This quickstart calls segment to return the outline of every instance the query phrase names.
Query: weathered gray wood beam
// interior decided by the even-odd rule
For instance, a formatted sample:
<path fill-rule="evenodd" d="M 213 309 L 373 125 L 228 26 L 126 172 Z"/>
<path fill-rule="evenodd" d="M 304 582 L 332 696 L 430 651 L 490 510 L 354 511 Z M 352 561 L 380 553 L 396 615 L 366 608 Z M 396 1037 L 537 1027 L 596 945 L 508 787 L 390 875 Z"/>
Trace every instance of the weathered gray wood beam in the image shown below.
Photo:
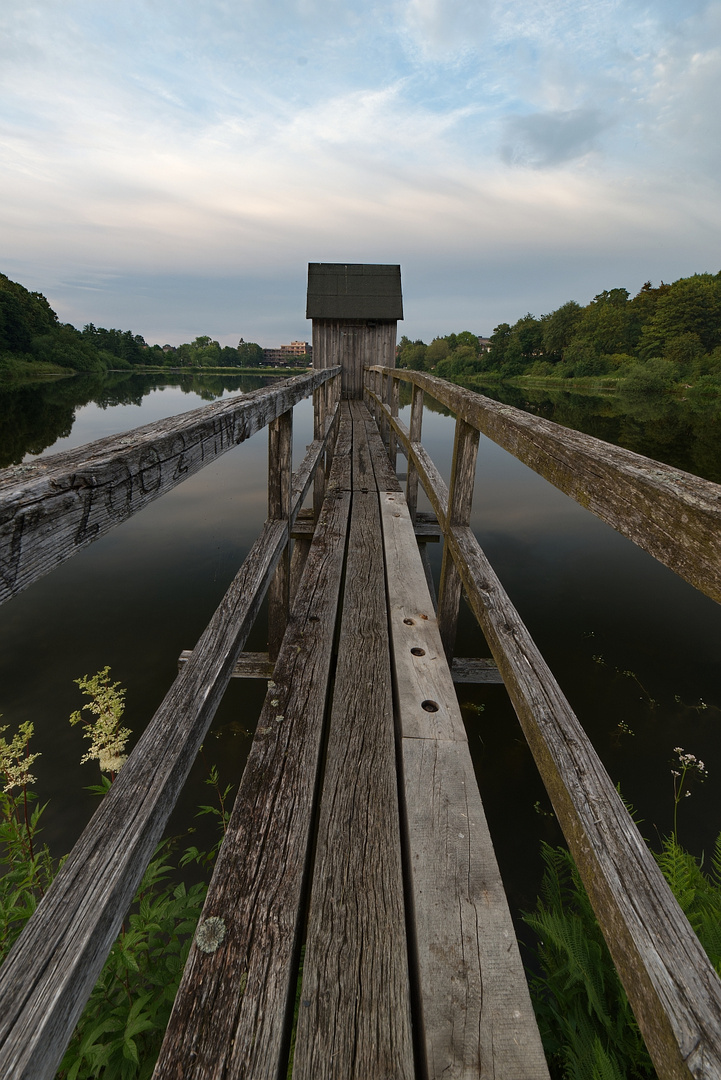
<path fill-rule="evenodd" d="M 394 371 L 394 376 L 418 386 L 556 486 L 714 600 L 721 602 L 721 486 L 577 431 L 571 430 L 420 372 Z M 385 410 L 383 417 L 397 429 L 397 420 L 391 419 Z"/>
<path fill-rule="evenodd" d="M 721 1076 L 721 982 L 580 724 L 469 528 L 454 528 L 447 540 L 461 573 L 464 589 L 497 663 L 593 907 L 659 1077 L 663 1080 L 710 1080 Z"/>
<path fill-rule="evenodd" d="M 250 437 L 338 373 L 338 368 L 318 371 L 198 409 L 27 464 L 7 468 L 0 473 L 0 602 L 3 602 L 235 446 Z"/>
<path fill-rule="evenodd" d="M 419 1074 L 433 1080 L 547 1080 L 548 1072 L 509 911 L 475 777 L 460 710 L 414 538 L 413 527 L 403 495 L 392 493 L 380 495 L 393 659 L 402 756 L 402 783 L 411 907 L 415 929 L 414 958 L 419 983 L 420 1037 L 424 1058 Z"/>
<path fill-rule="evenodd" d="M 410 994 L 402 876 L 393 710 L 383 550 L 376 490 L 353 492 L 342 616 L 318 832 L 292 1080 L 362 1080 L 385 1077 L 408 1080 L 415 1077 L 411 1031 Z M 366 424 L 356 421 L 354 428 L 362 437 Z"/>
<path fill-rule="evenodd" d="M 469 528 L 448 526 L 448 493 L 434 466 L 427 467 L 427 455 L 409 441 L 407 427 L 393 420 L 440 522 L 472 608 L 494 656 L 586 888 L 660 1080 L 711 1080 L 721 1076 L 721 983 L 570 706 Z M 710 503 L 719 496 L 717 486 L 634 455 L 619 483 L 628 491 L 636 480 L 645 493 L 659 482 L 666 504 L 691 509 L 694 503 L 691 493 L 697 486 L 701 496 L 695 522 L 713 520 L 719 513 Z M 715 571 L 702 560 L 695 563 L 706 585 L 712 586 Z M 428 391 L 447 405 L 444 387 Z M 619 449 L 584 436 L 583 440 L 611 451 Z M 577 433 L 563 430 L 564 436 L 551 433 L 560 442 Z M 648 534 L 653 538 L 656 528 L 649 525 Z"/>
<path fill-rule="evenodd" d="M 224 920 L 224 942 L 213 952 L 204 952 L 193 943 L 154 1074 L 155 1080 L 181 1076 L 188 1080 L 222 1077 L 255 1080 L 285 1076 L 297 976 L 300 941 L 326 701 L 350 507 L 350 493 L 334 488 L 327 495 L 321 514 L 322 525 L 313 541 L 275 669 L 273 684 L 269 687 L 223 845 L 214 870 L 200 925 L 211 916 Z"/>
<path fill-rule="evenodd" d="M 270 658 L 268 653 L 252 652 L 241 652 L 232 670 L 231 678 L 245 678 L 273 680 L 274 663 Z M 178 659 L 179 670 L 192 656 L 192 650 L 183 650 Z"/>
<path fill-rule="evenodd" d="M 271 521 L 266 524 L 199 641 L 116 780 L 70 854 L 47 893 L 0 969 L 0 1076 L 21 1080 L 44 1080 L 53 1077 L 76 1022 L 93 987 L 218 706 L 259 609 L 289 534 L 286 522 Z M 314 468 L 325 449 L 325 438 L 313 442 L 292 481 L 291 522 L 299 510 L 312 482 Z"/>
<path fill-rule="evenodd" d="M 454 657 L 451 667 L 451 672 L 454 683 L 461 684 L 503 684 L 503 679 L 494 659 L 488 658 L 462 658 Z"/>

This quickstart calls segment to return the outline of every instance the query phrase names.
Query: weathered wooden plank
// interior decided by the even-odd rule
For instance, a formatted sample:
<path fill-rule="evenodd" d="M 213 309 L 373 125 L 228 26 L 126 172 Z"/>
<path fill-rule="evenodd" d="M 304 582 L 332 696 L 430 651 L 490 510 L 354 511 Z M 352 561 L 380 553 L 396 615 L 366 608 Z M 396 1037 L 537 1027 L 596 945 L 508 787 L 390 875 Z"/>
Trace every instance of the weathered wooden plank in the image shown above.
<path fill-rule="evenodd" d="M 267 653 L 253 652 L 242 652 L 236 661 L 231 674 L 231 678 L 248 678 L 269 680 L 273 679 L 274 664 Z M 182 650 L 177 663 L 179 668 L 189 660 L 192 655 L 192 650 Z"/>
<path fill-rule="evenodd" d="M 0 1076 L 23 1080 L 42 1080 L 53 1077 L 76 1022 L 93 987 L 227 685 L 238 656 L 255 619 L 264 594 L 287 537 L 284 523 L 268 522 L 195 648 L 152 720 L 0 970 Z"/>
<path fill-rule="evenodd" d="M 451 667 L 451 672 L 454 683 L 493 684 L 503 684 L 503 679 L 495 661 L 490 658 L 462 658 L 454 657 Z"/>
<path fill-rule="evenodd" d="M 336 490 L 351 490 L 353 482 L 352 478 L 353 458 L 353 432 L 352 417 L 350 411 L 350 403 L 346 400 L 339 402 L 338 417 L 338 432 L 334 447 L 333 467 L 329 479 L 329 486 Z"/>
<path fill-rule="evenodd" d="M 294 539 L 290 567 L 290 583 L 289 587 L 290 595 L 290 603 L 292 605 L 298 589 L 311 543 L 313 533 L 308 537 L 301 537 Z M 315 527 L 313 524 L 313 532 Z"/>
<path fill-rule="evenodd" d="M 441 537 L 441 533 L 440 526 L 434 514 L 428 512 L 416 511 L 414 522 L 414 526 L 416 537 L 423 540 L 428 543 L 439 542 Z M 414 468 L 416 479 L 418 478 L 417 472 Z"/>
<path fill-rule="evenodd" d="M 421 443 L 422 427 L 424 396 L 422 389 L 414 385 L 412 389 L 411 412 L 409 434 L 410 442 Z M 418 481 L 418 474 L 412 460 L 408 459 L 407 476 L 406 499 L 411 517 L 415 524 L 418 520 L 417 503 Z"/>
<path fill-rule="evenodd" d="M 225 690 L 236 661 L 256 617 L 288 533 L 283 522 L 268 521 L 198 643 L 115 782 L 0 969 L 0 1075 L 26 1080 L 42 1080 L 53 1075 L 85 1002 L 95 982 Z M 314 467 L 325 445 L 322 439 L 312 443 L 292 482 L 291 522 L 297 514 L 310 487 Z"/>
<path fill-rule="evenodd" d="M 467 744 L 444 740 L 402 739 L 403 779 L 410 856 L 412 907 L 416 930 L 423 1035 L 428 1080 L 548 1080 L 548 1071 L 531 1003 L 512 923 Z"/>
<path fill-rule="evenodd" d="M 721 603 L 721 486 L 683 471 L 489 399 L 421 372 L 396 372 L 396 376 L 420 386 L 468 422 L 700 590 Z"/>
<path fill-rule="evenodd" d="M 268 519 L 285 521 L 290 542 L 290 524 L 292 469 L 292 409 L 271 422 L 268 429 L 269 443 L 268 466 Z M 286 628 L 290 601 L 290 543 L 284 549 L 273 576 L 268 593 L 268 652 L 273 660 L 277 657 Z"/>
<path fill-rule="evenodd" d="M 367 412 L 361 402 L 353 400 L 348 402 L 349 410 L 353 425 L 352 472 L 353 489 L 361 492 L 366 491 L 376 490 L 375 476 L 365 423 Z"/>
<path fill-rule="evenodd" d="M 469 528 L 458 527 L 448 537 L 472 607 L 495 658 L 589 896 L 655 1066 L 661 1080 L 687 1080 L 691 1076 L 708 1080 L 721 1076 L 721 983 L 581 726 Z"/>
<path fill-rule="evenodd" d="M 548 1075 L 510 916 L 478 790 L 455 691 L 434 618 L 421 618 L 430 610 L 430 599 L 415 547 L 412 521 L 402 496 L 380 495 L 384 540 L 398 719 L 402 736 L 403 778 L 408 855 L 420 987 L 421 1029 L 428 1080 L 479 1078 L 499 1080 L 540 1080 Z M 419 730 L 419 699 L 424 694 L 438 710 L 425 716 L 444 718 L 444 724 Z"/>
<path fill-rule="evenodd" d="M 382 440 L 376 424 L 364 404 L 362 408 L 366 423 L 366 435 L 373 465 L 376 486 L 379 491 L 389 491 L 400 492 L 402 488 Z"/>
<path fill-rule="evenodd" d="M 457 419 L 456 423 L 448 506 L 448 524 L 465 526 L 470 523 L 479 436 L 478 431 L 461 419 Z M 451 556 L 449 547 L 445 544 L 440 578 L 438 604 L 438 618 L 441 637 L 448 662 L 452 662 L 462 590 L 460 576 Z"/>
<path fill-rule="evenodd" d="M 405 501 L 401 493 L 385 493 L 380 496 L 387 574 L 389 614 L 398 698 L 404 702 L 401 718 L 401 734 L 406 737 L 431 738 L 466 741 L 465 729 L 453 692 L 450 708 L 445 700 L 449 674 L 434 611 Z"/>
<path fill-rule="evenodd" d="M 294 1080 L 392 1078 L 414 1078 L 407 954 L 401 860 L 393 710 L 383 556 L 377 494 L 354 491 L 343 607 L 312 891 L 293 1073 Z"/>
<path fill-rule="evenodd" d="M 398 418 L 393 418 L 393 424 L 394 428 L 400 439 L 408 459 L 409 467 L 413 466 L 416 470 L 431 502 L 437 519 L 442 530 L 445 526 L 448 507 L 449 492 L 444 480 L 422 444 L 410 441 L 408 427 Z"/>
<path fill-rule="evenodd" d="M 298 959 L 302 898 L 307 877 L 317 776 L 350 499 L 347 492 L 333 492 L 326 500 L 315 536 L 265 703 L 199 924 L 212 917 L 223 919 L 226 934 L 220 947 L 208 954 L 193 944 L 156 1068 L 154 1078 L 267 1078 L 280 1076 L 288 1049 Z"/>
<path fill-rule="evenodd" d="M 335 374 L 332 369 L 301 376 L 240 396 L 216 402 L 202 408 L 28 464 L 7 468 L 0 473 L 0 602 L 9 598 L 240 442 L 244 441 Z"/>

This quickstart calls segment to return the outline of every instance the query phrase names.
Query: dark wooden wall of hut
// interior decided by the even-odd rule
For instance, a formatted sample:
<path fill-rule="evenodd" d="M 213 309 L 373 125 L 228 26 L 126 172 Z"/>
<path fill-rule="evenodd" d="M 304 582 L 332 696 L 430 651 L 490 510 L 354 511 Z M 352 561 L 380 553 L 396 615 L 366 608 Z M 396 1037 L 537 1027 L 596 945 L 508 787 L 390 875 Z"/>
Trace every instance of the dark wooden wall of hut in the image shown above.
<path fill-rule="evenodd" d="M 315 368 L 326 368 L 341 364 L 343 368 L 342 381 L 342 397 L 350 399 L 361 399 L 363 395 L 363 369 L 367 366 L 377 364 L 395 368 L 395 359 L 397 324 L 395 320 L 377 320 L 313 319 L 313 363 Z"/>

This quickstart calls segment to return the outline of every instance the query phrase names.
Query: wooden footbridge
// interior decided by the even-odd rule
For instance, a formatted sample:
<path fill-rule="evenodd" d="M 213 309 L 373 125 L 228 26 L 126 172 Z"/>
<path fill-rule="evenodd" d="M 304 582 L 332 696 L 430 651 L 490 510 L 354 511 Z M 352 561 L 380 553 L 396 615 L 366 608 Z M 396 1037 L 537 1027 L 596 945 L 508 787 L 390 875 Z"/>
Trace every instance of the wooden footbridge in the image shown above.
<path fill-rule="evenodd" d="M 12 595 L 256 431 L 269 425 L 269 514 L 264 529 L 141 739 L 0 970 L 0 1078 L 52 1078 L 231 677 L 267 678 L 267 695 L 154 1077 L 261 1080 L 435 1080 L 457 1078 L 540 1080 L 548 1075 L 452 680 L 504 681 L 661 1078 L 721 1077 L 721 985 L 573 712 L 468 527 L 479 432 L 485 433 L 708 594 L 721 601 L 720 487 L 419 373 L 363 364 L 360 375 L 341 363 L 63 454 L 7 470 L 0 480 L 2 600 Z M 443 403 L 457 415 L 452 475 L 447 488 L 421 442 L 424 393 Z M 496 660 L 452 662 L 455 624 L 463 590 Z M 295 470 L 291 458 L 293 405 L 314 395 L 315 438 Z M 445 544 L 437 609 L 428 582 L 421 549 L 436 534 Z M 268 654 L 242 651 L 266 592 L 270 609 Z M 400 383 L 412 387 L 410 427 L 398 419 Z M 409 462 L 406 490 L 401 490 L 394 464 L 399 447 Z M 432 520 L 416 511 L 419 480 L 433 506 Z M 294 1008 L 303 946 L 300 1009 L 295 1027 Z"/>

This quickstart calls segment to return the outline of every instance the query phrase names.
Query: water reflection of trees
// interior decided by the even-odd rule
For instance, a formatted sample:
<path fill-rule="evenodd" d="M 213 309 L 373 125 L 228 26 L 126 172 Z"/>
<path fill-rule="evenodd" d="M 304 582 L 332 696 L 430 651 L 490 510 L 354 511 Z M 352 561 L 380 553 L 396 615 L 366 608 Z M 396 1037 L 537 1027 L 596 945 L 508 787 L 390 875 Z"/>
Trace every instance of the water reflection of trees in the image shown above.
<path fill-rule="evenodd" d="M 143 398 L 153 390 L 167 386 L 176 386 L 186 393 L 193 393 L 208 401 L 219 398 L 225 390 L 246 392 L 267 384 L 267 379 L 252 376 L 142 375 L 123 372 L 112 372 L 105 374 L 87 374 L 51 380 L 0 385 L 0 467 L 21 463 L 26 454 L 38 454 L 71 432 L 77 409 L 93 402 L 103 409 L 118 405 L 140 405 Z"/>
<path fill-rule="evenodd" d="M 484 388 L 485 395 L 562 425 L 588 434 L 716 482 L 721 482 L 721 444 L 718 439 L 718 423 L 721 418 L 721 404 L 718 399 L 704 400 L 702 395 L 691 395 L 685 399 L 672 398 L 665 394 L 635 394 L 623 392 L 605 395 L 591 395 L 559 391 L 535 390 L 504 385 Z"/>

